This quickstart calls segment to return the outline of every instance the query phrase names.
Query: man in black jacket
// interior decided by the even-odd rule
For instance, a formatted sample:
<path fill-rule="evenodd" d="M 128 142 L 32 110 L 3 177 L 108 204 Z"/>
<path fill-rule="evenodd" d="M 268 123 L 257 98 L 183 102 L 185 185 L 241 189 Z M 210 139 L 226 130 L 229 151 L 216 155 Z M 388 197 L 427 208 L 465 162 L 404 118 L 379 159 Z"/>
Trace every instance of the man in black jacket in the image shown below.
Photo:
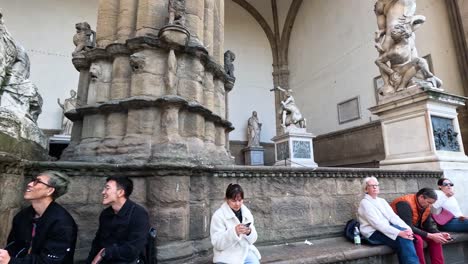
<path fill-rule="evenodd" d="M 32 205 L 20 211 L 14 218 L 11 231 L 9 235 L 5 249 L 0 249 L 0 264 L 21 264 L 32 263 L 65 264 L 72 264 L 75 248 L 77 236 L 77 226 L 71 215 L 61 206 L 54 200 L 67 192 L 70 180 L 65 174 L 54 171 L 47 171 L 40 174 L 29 182 L 24 193 L 24 199 L 29 201 Z"/>
<path fill-rule="evenodd" d="M 143 258 L 144 251 L 148 236 L 149 226 L 148 213 L 143 207 L 130 200 L 129 197 L 133 190 L 133 182 L 127 177 L 108 177 L 103 192 L 102 190 L 103 198 L 102 204 L 110 206 L 101 213 L 99 220 L 99 227 L 95 237 L 86 263 L 90 263 L 94 264 L 101 263 L 139 263 Z"/>

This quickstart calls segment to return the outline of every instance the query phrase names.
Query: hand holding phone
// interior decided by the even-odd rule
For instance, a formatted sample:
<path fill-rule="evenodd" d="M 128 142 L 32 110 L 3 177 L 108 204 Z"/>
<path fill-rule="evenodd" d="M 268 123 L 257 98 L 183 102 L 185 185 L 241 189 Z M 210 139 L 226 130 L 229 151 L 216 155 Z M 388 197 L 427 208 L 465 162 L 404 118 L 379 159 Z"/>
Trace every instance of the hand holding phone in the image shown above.
<path fill-rule="evenodd" d="M 251 222 L 244 224 L 245 227 L 249 227 L 251 224 Z"/>

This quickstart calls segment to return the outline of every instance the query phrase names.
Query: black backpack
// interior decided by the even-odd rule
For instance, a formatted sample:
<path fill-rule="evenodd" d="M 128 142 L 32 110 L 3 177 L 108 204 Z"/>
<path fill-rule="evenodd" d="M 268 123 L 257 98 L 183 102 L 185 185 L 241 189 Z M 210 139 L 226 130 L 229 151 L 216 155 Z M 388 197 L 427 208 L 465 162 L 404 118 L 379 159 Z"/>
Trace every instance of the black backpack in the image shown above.
<path fill-rule="evenodd" d="M 360 228 L 360 224 L 357 220 L 353 219 L 352 219 L 347 222 L 345 227 L 344 230 L 344 235 L 349 241 L 354 243 L 354 235 L 355 227 Z"/>
<path fill-rule="evenodd" d="M 157 233 L 155 228 L 151 227 L 148 233 L 147 243 L 145 249 L 145 254 L 144 258 L 145 260 L 145 264 L 156 264 L 157 262 L 157 256 L 156 239 Z"/>

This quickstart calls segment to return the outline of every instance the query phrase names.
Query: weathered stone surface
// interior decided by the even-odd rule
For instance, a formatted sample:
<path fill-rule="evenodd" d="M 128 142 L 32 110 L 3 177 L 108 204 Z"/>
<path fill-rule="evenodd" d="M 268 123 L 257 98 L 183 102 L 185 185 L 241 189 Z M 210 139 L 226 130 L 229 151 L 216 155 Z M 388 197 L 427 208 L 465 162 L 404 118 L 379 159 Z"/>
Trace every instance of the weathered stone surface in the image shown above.
<path fill-rule="evenodd" d="M 159 130 L 155 131 L 154 126 L 159 127 L 159 123 L 161 122 L 161 117 L 159 109 L 152 107 L 151 108 L 130 110 L 128 113 L 128 120 L 127 133 L 132 134 L 143 134 L 147 135 L 158 134 Z"/>
<path fill-rule="evenodd" d="M 97 33 L 96 38 L 98 47 L 104 48 L 105 47 L 113 42 L 116 36 L 117 28 L 114 26 L 117 24 L 118 16 L 119 4 L 120 0 L 105 0 L 100 2 L 98 13 L 98 16 L 96 29 Z"/>
<path fill-rule="evenodd" d="M 200 115 L 196 113 L 186 111 L 182 111 L 180 114 L 181 114 L 180 118 L 181 122 L 181 135 L 185 137 L 189 137 L 204 138 L 205 130 L 205 119 Z"/>
<path fill-rule="evenodd" d="M 168 14 L 167 9 L 167 5 L 168 1 L 139 0 L 138 4 L 139 4 L 138 10 L 137 23 L 136 27 L 137 29 L 137 36 L 142 36 L 150 34 L 157 35 L 157 30 L 161 28 L 166 22 Z"/>
<path fill-rule="evenodd" d="M 182 176 L 164 176 L 160 177 L 156 177 L 148 180 L 149 190 L 152 190 L 148 195 L 148 201 L 153 204 L 170 204 L 173 206 L 186 206 L 190 195 L 190 178 Z"/>
<path fill-rule="evenodd" d="M 82 138 L 103 138 L 105 135 L 105 116 L 100 114 L 95 114 L 97 115 L 90 115 L 85 117 L 83 121 L 83 133 Z"/>
<path fill-rule="evenodd" d="M 85 204 L 88 202 L 89 190 L 90 192 L 89 186 L 90 182 L 88 179 L 81 177 L 75 177 L 77 178 L 72 178 L 71 182 L 69 186 L 68 192 L 57 200 L 60 204 L 66 205 L 71 204 Z"/>
<path fill-rule="evenodd" d="M 156 212 L 150 209 L 150 214 L 153 215 L 157 214 L 156 223 L 159 228 L 158 238 L 157 236 L 158 241 L 165 241 L 163 242 L 186 240 L 188 239 L 189 229 L 189 209 L 187 205 L 186 207 L 172 208 L 162 207 Z"/>
<path fill-rule="evenodd" d="M 189 217 L 190 221 L 189 228 L 189 239 L 196 240 L 205 238 L 209 236 L 211 213 L 208 207 L 208 204 L 204 202 L 199 202 L 195 203 L 190 203 L 190 212 Z"/>

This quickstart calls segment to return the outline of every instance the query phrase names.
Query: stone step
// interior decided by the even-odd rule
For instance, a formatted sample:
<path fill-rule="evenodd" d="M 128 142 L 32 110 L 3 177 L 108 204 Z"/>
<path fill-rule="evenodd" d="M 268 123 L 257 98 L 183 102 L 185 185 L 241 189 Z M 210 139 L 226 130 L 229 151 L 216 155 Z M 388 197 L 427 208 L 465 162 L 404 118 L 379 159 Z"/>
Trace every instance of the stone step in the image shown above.
<path fill-rule="evenodd" d="M 262 255 L 261 263 L 288 264 L 300 264 L 337 263 L 359 263 L 388 264 L 399 263 L 392 249 L 386 246 L 375 246 L 365 245 L 357 246 L 342 237 L 315 240 L 311 240 L 312 245 L 308 245 L 301 241 L 277 245 L 261 246 L 257 247 Z M 447 264 L 468 263 L 468 234 L 462 233 L 452 233 L 454 241 L 444 245 L 444 253 Z"/>

